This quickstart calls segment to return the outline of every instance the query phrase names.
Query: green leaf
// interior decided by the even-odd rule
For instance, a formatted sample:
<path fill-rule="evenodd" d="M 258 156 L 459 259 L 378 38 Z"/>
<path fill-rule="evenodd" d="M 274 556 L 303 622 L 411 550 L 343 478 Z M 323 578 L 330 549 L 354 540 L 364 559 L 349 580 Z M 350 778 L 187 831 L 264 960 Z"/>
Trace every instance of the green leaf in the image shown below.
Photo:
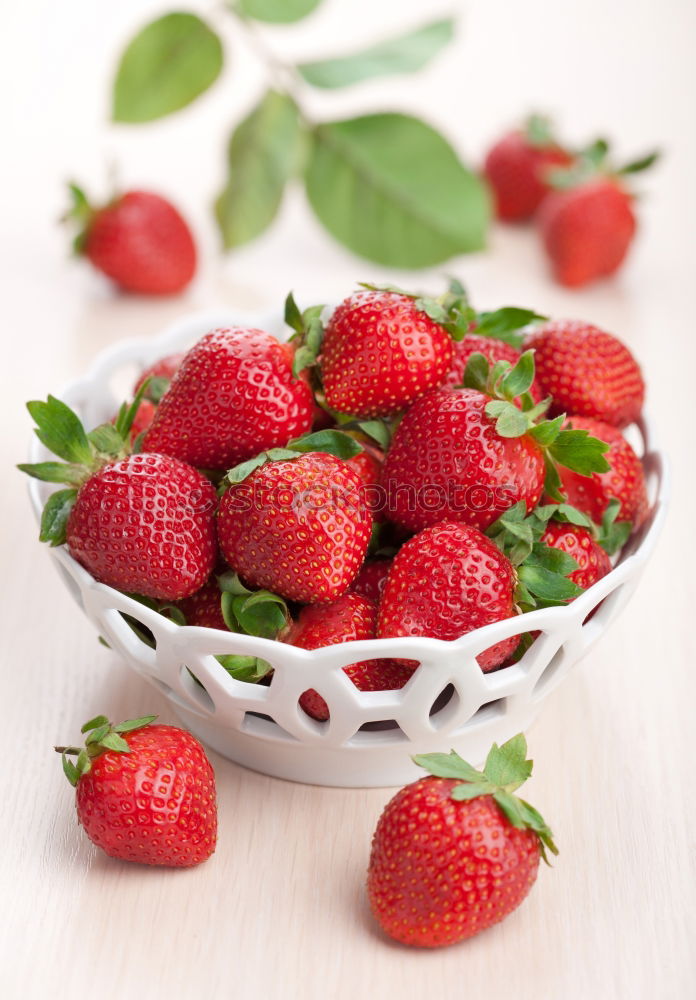
<path fill-rule="evenodd" d="M 233 595 L 248 595 L 254 593 L 243 585 L 238 575 L 232 571 L 227 571 L 217 577 L 219 587 L 222 592 L 227 592 Z"/>
<path fill-rule="evenodd" d="M 592 529 L 593 523 L 591 519 L 588 515 L 567 503 L 560 503 L 555 509 L 553 517 L 557 520 Z"/>
<path fill-rule="evenodd" d="M 223 591 L 221 597 L 221 610 L 224 622 L 228 629 L 233 632 L 239 632 L 239 625 L 234 608 L 235 597 L 233 593 Z"/>
<path fill-rule="evenodd" d="M 527 417 L 514 403 L 501 400 L 493 400 L 486 405 L 485 411 L 488 416 L 496 420 L 496 432 L 503 437 L 514 438 L 523 435 L 529 428 L 529 423 Z"/>
<path fill-rule="evenodd" d="M 563 576 L 567 576 L 578 569 L 578 564 L 574 557 L 562 550 L 540 542 L 536 542 L 525 564 L 548 570 L 553 573 L 557 573 Z"/>
<path fill-rule="evenodd" d="M 46 462 L 34 464 L 18 464 L 16 468 L 32 477 L 47 482 L 79 485 L 85 480 L 85 472 L 84 467 L 56 462 Z"/>
<path fill-rule="evenodd" d="M 64 773 L 73 787 L 76 785 L 80 775 L 75 765 L 67 756 L 64 751 L 62 754 L 62 765 Z"/>
<path fill-rule="evenodd" d="M 511 786 L 518 787 L 528 779 L 532 772 L 533 766 L 533 761 L 526 758 L 527 752 L 527 744 L 523 733 L 519 733 L 501 746 L 494 743 L 489 752 L 483 769 L 486 777 L 493 784 L 502 787 L 506 787 L 509 791 L 514 790 Z"/>
<path fill-rule="evenodd" d="M 227 472 L 224 481 L 230 484 L 238 484 L 242 482 L 252 474 L 256 470 L 266 464 L 269 460 L 267 452 L 262 453 L 238 465 Z"/>
<path fill-rule="evenodd" d="M 106 725 L 107 726 L 109 725 L 109 721 L 107 717 L 103 715 L 98 715 L 83 725 L 80 730 L 83 734 Z"/>
<path fill-rule="evenodd" d="M 483 312 L 478 314 L 475 332 L 478 335 L 487 336 L 504 341 L 519 349 L 523 344 L 525 336 L 518 331 L 532 323 L 549 318 L 532 310 L 515 307 L 504 307 L 491 312 Z"/>
<path fill-rule="evenodd" d="M 280 207 L 286 183 L 299 166 L 302 136 L 296 104 L 287 96 L 270 90 L 233 132 L 228 148 L 228 175 L 226 183 L 215 204 L 215 213 L 225 249 L 230 249 L 250 242 L 262 233 L 273 221 Z"/>
<path fill-rule="evenodd" d="M 113 731 L 109 733 L 101 740 L 99 745 L 105 749 L 123 753 L 129 753 L 132 751 L 127 743 L 117 732 Z"/>
<path fill-rule="evenodd" d="M 413 761 L 419 766 L 424 768 L 431 774 L 437 777 L 458 779 L 463 781 L 474 782 L 485 780 L 485 776 L 461 758 L 453 749 L 449 754 L 435 753 L 413 756 Z"/>
<path fill-rule="evenodd" d="M 238 0 L 239 7 L 242 13 L 257 20 L 270 23 L 285 24 L 300 20 L 313 12 L 322 0 Z"/>
<path fill-rule="evenodd" d="M 487 391 L 488 378 L 490 370 L 490 366 L 487 358 L 481 353 L 475 352 L 470 355 L 466 365 L 462 381 L 463 386 L 483 392 Z"/>
<path fill-rule="evenodd" d="M 573 599 L 583 593 L 582 589 L 566 577 L 539 566 L 524 564 L 518 568 L 518 577 L 531 594 L 544 600 L 563 602 Z"/>
<path fill-rule="evenodd" d="M 604 513 L 597 540 L 609 555 L 613 555 L 621 549 L 630 536 L 632 529 L 632 521 L 617 521 L 620 512 L 621 504 L 619 500 L 614 497 L 609 503 Z"/>
<path fill-rule="evenodd" d="M 107 719 L 104 723 L 96 728 L 87 735 L 85 742 L 87 746 L 96 743 L 100 743 L 107 735 L 111 728 Z"/>
<path fill-rule="evenodd" d="M 388 267 L 418 268 L 434 265 L 458 254 L 483 248 L 490 212 L 489 197 L 481 180 L 460 162 L 451 146 L 432 128 L 416 118 L 396 113 L 381 113 L 317 126 L 313 131 L 306 181 L 308 198 L 321 223 L 340 241 L 355 253 Z"/>
<path fill-rule="evenodd" d="M 147 716 L 125 721 L 114 726 L 113 728 L 116 733 L 127 733 L 147 726 L 154 722 L 157 717 L 156 715 L 151 715 Z"/>
<path fill-rule="evenodd" d="M 530 429 L 530 433 L 541 447 L 546 447 L 556 440 L 560 432 L 562 426 L 565 419 L 564 414 L 551 420 L 546 420 Z M 532 414 L 530 410 L 528 417 Z"/>
<path fill-rule="evenodd" d="M 27 403 L 27 408 L 36 424 L 35 432 L 40 441 L 54 454 L 68 462 L 79 464 L 89 464 L 92 459 L 92 450 L 81 422 L 72 409 L 56 397 L 49 395 L 46 402 L 34 401 Z"/>
<path fill-rule="evenodd" d="M 592 436 L 584 429 L 562 430 L 549 447 L 549 453 L 558 464 L 589 477 L 595 472 L 599 473 L 608 471 L 610 466 L 604 455 L 609 449 L 609 445 Z"/>
<path fill-rule="evenodd" d="M 359 421 L 358 425 L 361 430 L 378 444 L 382 450 L 386 451 L 390 445 L 391 439 L 390 429 L 383 420 L 376 419 L 370 420 Z"/>
<path fill-rule="evenodd" d="M 167 391 L 171 383 L 171 378 L 164 376 L 150 376 L 147 387 L 145 391 L 145 398 L 158 405 Z"/>
<path fill-rule="evenodd" d="M 485 795 L 490 795 L 494 790 L 494 786 L 485 781 L 477 783 L 465 783 L 459 784 L 452 788 L 449 796 L 456 801 L 467 801 Z"/>
<path fill-rule="evenodd" d="M 493 794 L 493 798 L 509 821 L 515 828 L 522 829 L 526 828 L 520 805 L 519 798 L 502 789 L 497 791 Z"/>
<path fill-rule="evenodd" d="M 139 123 L 155 120 L 187 106 L 210 87 L 219 76 L 223 63 L 223 49 L 219 38 L 204 21 L 192 13 L 177 12 L 167 14 L 149 23 L 132 39 L 123 53 L 118 67 L 113 94 L 113 117 L 116 122 Z"/>
<path fill-rule="evenodd" d="M 81 749 L 78 754 L 76 762 L 76 769 L 78 773 L 78 778 L 90 772 L 91 768 L 91 761 L 86 749 Z"/>
<path fill-rule="evenodd" d="M 123 438 L 114 425 L 110 423 L 106 423 L 93 429 L 88 435 L 88 439 L 99 452 L 109 455 L 117 455 L 122 451 L 124 444 Z"/>
<path fill-rule="evenodd" d="M 322 452 L 331 454 L 342 459 L 352 458 L 363 451 L 362 445 L 347 434 L 337 430 L 327 429 L 308 434 L 290 441 L 287 447 L 293 452 L 299 453 Z"/>
<path fill-rule="evenodd" d="M 503 377 L 501 381 L 501 391 L 507 399 L 512 400 L 529 390 L 534 380 L 535 372 L 534 353 L 531 349 L 524 352 L 516 363 Z"/>
<path fill-rule="evenodd" d="M 282 597 L 266 591 L 258 591 L 249 596 L 232 597 L 234 613 L 240 627 L 246 634 L 272 639 L 287 625 L 289 617 L 286 604 Z"/>
<path fill-rule="evenodd" d="M 273 671 L 272 665 L 263 659 L 251 656 L 231 655 L 219 655 L 216 658 L 228 673 L 235 679 L 246 682 L 255 683 Z"/>
<path fill-rule="evenodd" d="M 454 37 L 454 20 L 442 19 L 422 26 L 390 40 L 379 43 L 347 56 L 301 64 L 297 68 L 307 82 L 318 88 L 333 89 L 348 86 L 375 77 L 394 74 L 414 72 L 420 69 L 431 59 Z"/>
<path fill-rule="evenodd" d="M 284 308 L 284 320 L 286 324 L 292 328 L 295 332 L 300 334 L 304 333 L 304 325 L 301 312 L 291 290 L 286 297 Z"/>
<path fill-rule="evenodd" d="M 653 166 L 656 161 L 660 158 L 660 151 L 656 150 L 642 157 L 632 161 L 621 167 L 617 172 L 620 175 L 626 175 L 641 172 Z"/>
<path fill-rule="evenodd" d="M 77 497 L 77 489 L 67 489 L 55 492 L 48 498 L 42 514 L 39 539 L 43 542 L 47 542 L 53 547 L 64 544 L 66 540 L 66 528 L 68 519 Z"/>
<path fill-rule="evenodd" d="M 141 384 L 130 403 L 124 402 L 120 408 L 114 424 L 115 429 L 117 433 L 121 438 L 123 444 L 128 441 L 132 427 L 138 412 L 140 404 L 148 389 L 151 381 L 151 377 L 147 377 Z"/>

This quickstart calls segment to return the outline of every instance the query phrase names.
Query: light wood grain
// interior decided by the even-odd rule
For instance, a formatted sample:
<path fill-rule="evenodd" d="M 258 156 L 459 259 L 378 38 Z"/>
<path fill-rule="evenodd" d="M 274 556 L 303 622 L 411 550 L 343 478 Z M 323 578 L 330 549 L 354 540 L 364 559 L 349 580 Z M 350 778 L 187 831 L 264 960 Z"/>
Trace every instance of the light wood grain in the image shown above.
<path fill-rule="evenodd" d="M 222 264 L 205 207 L 219 182 L 216 139 L 249 101 L 259 73 L 239 48 L 222 90 L 194 110 L 151 129 L 110 131 L 103 125 L 109 68 L 118 42 L 159 3 L 139 0 L 110 4 L 13 4 L 13 41 L 2 68 L 3 122 L 11 158 L 3 163 L 2 318 L 2 598 L 0 602 L 3 725 L 0 986 L 7 998 L 84 996 L 90 990 L 119 999 L 138 989 L 151 997 L 317 998 L 463 996 L 492 1000 L 683 999 L 693 996 L 696 901 L 693 735 L 694 677 L 694 537 L 693 326 L 693 174 L 696 151 L 688 95 L 693 93 L 694 7 L 686 1 L 576 4 L 472 2 L 456 47 L 416 83 L 398 80 L 315 101 L 317 114 L 346 114 L 366 105 L 402 107 L 440 121 L 464 153 L 476 156 L 501 127 L 534 106 L 559 111 L 574 139 L 602 130 L 620 135 L 621 152 L 634 153 L 657 141 L 668 152 L 641 205 L 642 239 L 621 279 L 573 296 L 549 283 L 532 232 L 496 230 L 491 253 L 453 263 L 483 308 L 510 302 L 595 321 L 625 337 L 646 367 L 650 406 L 675 464 L 674 501 L 666 530 L 641 587 L 623 617 L 550 700 L 528 740 L 537 766 L 528 794 L 553 825 L 562 852 L 519 911 L 503 924 L 464 945 L 430 953 L 411 952 L 382 939 L 367 914 L 362 890 L 372 829 L 390 790 L 331 790 L 276 781 L 213 756 L 219 786 L 220 842 L 214 859 L 193 872 L 156 871 L 113 862 L 94 850 L 76 825 L 71 795 L 50 745 L 76 736 L 83 720 L 103 709 L 115 717 L 154 711 L 173 722 L 166 703 L 103 647 L 71 601 L 38 543 L 21 478 L 10 466 L 22 460 L 30 427 L 22 403 L 57 388 L 118 337 L 153 332 L 185 310 L 220 304 L 268 307 L 293 286 L 301 299 L 340 297 L 355 279 L 410 280 L 359 262 L 331 244 L 308 217 L 300 195 L 289 200 L 276 231 Z M 179 301 L 148 302 L 115 296 L 93 276 L 66 258 L 64 237 L 52 223 L 62 207 L 61 178 L 74 172 L 98 183 L 107 152 L 121 159 L 125 181 L 155 184 L 176 194 L 203 234 L 203 272 L 194 289 Z M 276 44 L 306 55 L 393 30 L 397 5 L 327 0 L 326 10 L 304 28 L 271 34 Z M 399 22 L 422 17 L 419 0 L 401 0 Z"/>

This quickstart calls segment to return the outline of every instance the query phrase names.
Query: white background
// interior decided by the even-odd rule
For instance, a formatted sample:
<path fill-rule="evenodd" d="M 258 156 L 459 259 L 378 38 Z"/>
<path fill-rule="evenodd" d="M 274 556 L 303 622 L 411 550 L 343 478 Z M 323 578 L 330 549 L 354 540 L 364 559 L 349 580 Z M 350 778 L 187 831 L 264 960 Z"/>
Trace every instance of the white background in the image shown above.
<path fill-rule="evenodd" d="M 651 176 L 639 179 L 641 237 L 621 277 L 578 294 L 551 284 L 533 230 L 495 230 L 489 252 L 450 263 L 482 308 L 511 303 L 596 322 L 626 339 L 645 365 L 650 405 L 675 464 L 675 495 L 671 520 L 641 589 L 619 623 L 550 701 L 529 738 L 537 769 L 529 794 L 554 827 L 562 852 L 552 871 L 543 871 L 525 906 L 503 925 L 462 946 L 434 953 L 404 952 L 375 935 L 365 911 L 361 888 L 372 829 L 389 791 L 332 791 L 273 781 L 214 757 L 220 790 L 221 841 L 215 859 L 192 873 L 143 870 L 100 858 L 76 827 L 68 788 L 50 744 L 75 737 L 83 720 L 103 710 L 121 717 L 154 710 L 171 720 L 166 704 L 102 647 L 70 601 L 37 544 L 23 484 L 11 465 L 23 458 L 30 424 L 22 403 L 57 389 L 117 337 L 151 333 L 185 311 L 222 304 L 249 308 L 273 306 L 293 287 L 302 299 L 341 297 L 357 279 L 410 280 L 351 257 L 324 234 L 297 191 L 287 200 L 277 226 L 250 248 L 224 259 L 208 208 L 223 179 L 223 152 L 229 128 L 257 99 L 264 73 L 220 5 L 186 4 L 211 14 L 228 39 L 228 68 L 212 93 L 180 114 L 145 128 L 108 125 L 109 89 L 116 54 L 138 24 L 166 8 L 157 2 L 4 2 L 0 68 L 4 150 L 0 159 L 3 413 L 2 567 L 3 845 L 0 855 L 1 984 L 9 997 L 70 996 L 91 986 L 118 998 L 137 986 L 152 996 L 315 997 L 465 995 L 489 998 L 685 998 L 696 971 L 689 944 L 694 918 L 692 716 L 695 653 L 693 633 L 693 405 L 694 61 L 696 10 L 690 0 L 589 0 L 571 2 L 476 0 L 463 4 L 457 41 L 424 73 L 307 98 L 316 116 L 341 117 L 367 110 L 401 109 L 435 122 L 472 164 L 501 130 L 534 108 L 553 112 L 572 142 L 606 133 L 623 158 L 660 146 L 665 158 Z M 66 235 L 55 222 L 65 205 L 64 181 L 73 176 L 100 194 L 108 190 L 107 167 L 114 162 L 123 183 L 154 187 L 177 201 L 194 224 L 203 250 L 200 276 L 183 298 L 159 302 L 117 296 L 85 266 L 68 258 Z M 320 57 L 399 31 L 453 7 L 414 0 L 327 0 L 319 13 L 299 26 L 266 30 L 267 41 L 286 59 Z M 438 288 L 439 271 L 418 276 L 418 282 Z"/>

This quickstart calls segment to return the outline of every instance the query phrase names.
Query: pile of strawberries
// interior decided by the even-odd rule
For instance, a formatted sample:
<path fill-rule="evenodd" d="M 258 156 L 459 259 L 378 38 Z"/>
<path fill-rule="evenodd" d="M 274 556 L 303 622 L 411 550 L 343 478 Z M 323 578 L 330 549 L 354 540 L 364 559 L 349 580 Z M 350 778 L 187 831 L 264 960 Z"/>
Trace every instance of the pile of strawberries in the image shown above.
<path fill-rule="evenodd" d="M 19 467 L 34 477 L 63 485 L 46 503 L 41 526 L 41 540 L 62 545 L 98 580 L 133 596 L 180 623 L 264 636 L 308 649 L 359 639 L 423 636 L 447 640 L 534 608 L 570 602 L 610 570 L 610 558 L 648 515 L 643 466 L 621 431 L 641 416 L 644 382 L 632 353 L 614 336 L 586 323 L 552 321 L 521 308 L 476 313 L 457 281 L 444 295 L 435 300 L 388 287 L 363 286 L 330 313 L 320 305 L 301 311 L 289 295 L 285 315 L 293 334 L 286 344 L 257 329 L 225 328 L 208 332 L 185 354 L 164 358 L 138 378 L 134 398 L 110 421 L 87 433 L 71 409 L 56 398 L 28 403 L 40 439 L 60 460 Z M 413 660 L 373 659 L 346 668 L 351 681 L 361 690 L 399 689 L 419 666 Z M 484 672 L 515 662 L 533 639 L 521 634 L 484 650 L 477 659 Z M 273 665 L 253 657 L 224 656 L 220 664 L 240 681 L 269 683 Z M 307 691 L 300 704 L 316 720 L 327 720 L 330 711 L 319 691 Z"/>
<path fill-rule="evenodd" d="M 572 150 L 558 141 L 547 118 L 533 114 L 522 128 L 508 132 L 489 149 L 483 170 L 492 189 L 498 217 L 505 222 L 520 223 L 535 219 L 554 277 L 565 286 L 578 287 L 615 273 L 623 262 L 635 235 L 637 226 L 634 209 L 634 196 L 627 183 L 629 177 L 652 166 L 658 156 L 655 152 L 617 168 L 611 164 L 607 142 L 601 138 L 582 150 Z"/>

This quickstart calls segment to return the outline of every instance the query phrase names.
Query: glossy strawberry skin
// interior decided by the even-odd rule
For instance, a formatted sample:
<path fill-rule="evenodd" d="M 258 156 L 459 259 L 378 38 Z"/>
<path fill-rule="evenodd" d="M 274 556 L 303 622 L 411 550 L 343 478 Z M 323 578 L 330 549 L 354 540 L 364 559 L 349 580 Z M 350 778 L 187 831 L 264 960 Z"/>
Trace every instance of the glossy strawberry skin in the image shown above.
<path fill-rule="evenodd" d="M 569 154 L 556 145 L 537 146 L 532 144 L 522 131 L 515 130 L 502 137 L 490 150 L 485 161 L 484 172 L 494 193 L 497 215 L 502 221 L 515 222 L 526 221 L 532 217 L 550 189 L 545 177 L 549 168 L 568 166 L 572 159 Z"/>
<path fill-rule="evenodd" d="M 617 498 L 621 504 L 618 521 L 632 521 L 634 529 L 640 527 L 650 510 L 642 464 L 630 444 L 616 428 L 603 422 L 587 418 L 573 416 L 569 418 L 567 426 L 579 429 L 585 429 L 593 436 L 609 444 L 611 449 L 604 455 L 611 467 L 609 471 L 586 477 L 565 468 L 559 468 L 561 487 L 569 503 L 589 515 L 595 522 L 600 523 L 611 498 Z"/>
<path fill-rule="evenodd" d="M 140 387 L 147 377 L 172 379 L 186 356 L 184 352 L 177 352 L 159 359 L 142 371 L 135 382 L 133 389 L 134 394 L 137 393 Z"/>
<path fill-rule="evenodd" d="M 454 354 L 453 365 L 441 388 L 457 388 L 463 384 L 465 370 L 472 353 L 482 353 L 492 367 L 498 361 L 508 361 L 514 367 L 522 353 L 511 345 L 495 338 L 469 333 L 461 341 L 454 343 Z M 530 394 L 536 403 L 544 397 L 536 379 L 530 388 Z"/>
<path fill-rule="evenodd" d="M 384 460 L 384 452 L 377 448 L 362 442 L 363 450 L 351 458 L 346 460 L 346 464 L 358 474 L 363 484 L 365 498 L 375 521 L 382 521 L 384 517 L 384 499 L 381 487 L 381 477 Z"/>
<path fill-rule="evenodd" d="M 204 336 L 186 356 L 160 403 L 144 444 L 145 449 L 175 456 L 200 468 L 225 470 L 267 449 L 284 446 L 292 438 L 306 433 L 311 428 L 314 402 L 306 376 L 294 377 L 292 373 L 293 349 L 260 330 L 230 328 L 214 330 Z"/>
<path fill-rule="evenodd" d="M 384 931 L 399 942 L 420 947 L 438 947 L 464 940 L 497 923 L 521 904 L 536 879 L 540 855 L 538 837 L 533 831 L 513 827 L 489 795 L 458 803 L 449 796 L 456 781 L 428 776 L 401 789 L 385 807 L 374 834 L 366 887 L 371 911 Z"/>
<path fill-rule="evenodd" d="M 385 462 L 382 482 L 387 492 L 388 519 L 412 531 L 418 531 L 441 520 L 458 520 L 484 530 L 505 510 L 523 499 L 530 511 L 541 496 L 545 475 L 543 451 L 527 433 L 517 438 L 504 438 L 495 431 L 495 421 L 484 413 L 490 397 L 474 389 L 437 390 L 417 401 L 405 415 L 395 434 Z"/>
<path fill-rule="evenodd" d="M 393 560 L 389 558 L 366 559 L 351 586 L 351 591 L 362 596 L 376 601 L 380 599 L 388 573 L 392 565 Z"/>
<path fill-rule="evenodd" d="M 451 366 L 453 350 L 451 337 L 407 296 L 385 291 L 362 291 L 350 296 L 337 307 L 327 324 L 322 348 L 321 367 L 326 400 L 331 408 L 361 417 L 389 416 L 400 412 L 421 395 L 442 384 Z"/>
<path fill-rule="evenodd" d="M 93 265 L 126 291 L 143 294 L 162 295 L 179 293 L 193 278 L 196 268 L 196 247 L 188 226 L 180 214 L 167 200 L 150 192 L 132 191 L 125 194 L 103 209 L 96 211 L 92 217 L 85 236 L 84 252 Z"/>
<path fill-rule="evenodd" d="M 405 544 L 396 555 L 384 586 L 379 607 L 377 634 L 380 639 L 407 636 L 425 636 L 450 641 L 491 623 L 509 618 L 515 614 L 514 595 L 516 576 L 513 566 L 498 548 L 475 528 L 458 523 L 444 521 L 421 532 Z M 513 636 L 483 651 L 477 658 L 482 670 L 488 672 L 503 663 L 517 645 L 518 638 Z"/>
<path fill-rule="evenodd" d="M 228 631 L 222 612 L 221 603 L 221 591 L 214 575 L 198 590 L 194 594 L 176 603 L 186 617 L 186 625 L 211 628 Z"/>
<path fill-rule="evenodd" d="M 70 554 L 99 581 L 128 593 L 135 593 L 159 599 L 176 600 L 192 594 L 204 584 L 213 569 L 217 555 L 214 520 L 217 498 L 212 484 L 195 469 L 175 459 L 142 452 L 102 468 L 81 487 L 67 523 L 67 542 Z"/>
<path fill-rule="evenodd" d="M 546 395 L 553 395 L 552 414 L 569 413 L 598 419 L 621 428 L 639 419 L 645 398 L 645 385 L 639 365 L 627 347 L 617 338 L 593 325 L 580 321 L 551 321 L 542 325 L 528 337 L 526 346 L 535 350 L 536 378 Z"/>
<path fill-rule="evenodd" d="M 624 261 L 636 231 L 636 221 L 632 206 L 632 198 L 612 179 L 599 178 L 587 182 L 578 187 L 550 194 L 541 205 L 538 219 L 541 236 L 556 280 L 567 287 L 580 287 L 600 278 L 614 274 Z"/>
<path fill-rule="evenodd" d="M 576 560 L 578 568 L 569 574 L 569 579 L 583 589 L 587 589 L 608 574 L 612 568 L 610 559 L 607 553 L 595 540 L 587 528 L 551 520 L 548 525 L 541 539 L 542 543 L 565 552 Z"/>
<path fill-rule="evenodd" d="M 374 639 L 376 634 L 377 602 L 351 592 L 343 595 L 330 604 L 322 605 L 311 605 L 304 607 L 284 638 L 285 642 L 304 649 L 311 650 L 349 641 Z M 414 671 L 393 660 L 385 659 L 374 659 L 355 663 L 343 669 L 355 686 L 362 691 L 371 691 L 401 689 Z M 325 701 L 316 690 L 310 689 L 301 696 L 299 704 L 311 717 L 323 722 L 329 718 L 329 710 Z"/>
<path fill-rule="evenodd" d="M 372 519 L 366 504 L 360 478 L 343 460 L 324 453 L 306 453 L 295 460 L 270 463 L 253 472 L 245 481 L 229 488 L 220 502 L 217 525 L 220 548 L 227 563 L 253 588 L 266 588 L 291 600 L 308 603 L 333 601 L 347 590 L 363 561 L 371 533 Z"/>
<path fill-rule="evenodd" d="M 186 731 L 167 725 L 151 725 L 126 734 L 131 753 L 108 751 L 94 758 L 89 772 L 78 779 L 76 791 L 77 817 L 91 841 L 114 858 L 146 864 L 173 867 L 190 867 L 206 860 L 215 850 L 217 835 L 217 810 L 214 772 L 201 745 Z"/>

